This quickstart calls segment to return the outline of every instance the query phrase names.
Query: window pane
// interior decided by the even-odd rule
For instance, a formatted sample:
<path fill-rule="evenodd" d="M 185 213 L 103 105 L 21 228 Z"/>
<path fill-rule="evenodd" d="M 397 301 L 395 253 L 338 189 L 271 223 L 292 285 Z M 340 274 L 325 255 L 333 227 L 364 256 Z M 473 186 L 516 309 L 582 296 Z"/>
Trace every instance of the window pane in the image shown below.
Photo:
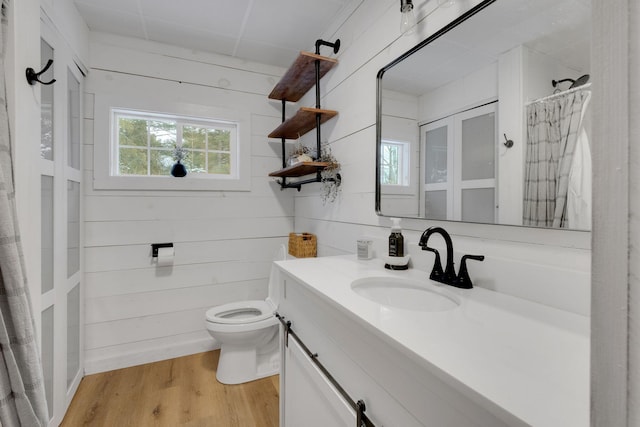
<path fill-rule="evenodd" d="M 41 176 L 41 291 L 43 294 L 53 289 L 54 284 L 53 279 L 54 270 L 53 251 L 53 212 L 54 208 L 53 191 L 53 177 L 49 176 Z"/>
<path fill-rule="evenodd" d="M 495 188 L 479 188 L 477 189 L 466 189 L 462 190 L 462 220 L 470 222 L 491 223 L 495 222 Z"/>
<path fill-rule="evenodd" d="M 67 198 L 68 202 L 67 217 L 67 277 L 70 277 L 79 270 L 80 262 L 80 183 L 68 180 L 67 183 Z"/>
<path fill-rule="evenodd" d="M 150 137 L 150 147 L 172 148 L 176 145 L 176 123 L 174 122 L 154 120 L 148 120 L 148 126 Z"/>
<path fill-rule="evenodd" d="M 447 127 L 443 126 L 426 132 L 425 138 L 426 142 L 425 153 L 425 183 L 436 183 L 447 182 L 447 132 Z"/>
<path fill-rule="evenodd" d="M 148 142 L 147 131 L 147 124 L 146 120 L 127 118 L 120 117 L 118 121 L 119 129 L 119 146 L 133 146 L 146 147 Z"/>
<path fill-rule="evenodd" d="M 220 153 L 208 153 L 208 172 L 211 174 L 227 174 L 227 175 L 231 173 L 230 158 L 230 154 Z"/>
<path fill-rule="evenodd" d="M 444 190 L 439 190 L 435 191 L 425 191 L 425 213 L 427 219 L 447 220 L 447 192 Z"/>
<path fill-rule="evenodd" d="M 41 345 L 43 372 L 46 398 L 48 404 L 49 412 L 49 418 L 51 418 L 53 411 L 53 403 L 54 391 L 53 392 L 54 368 L 54 307 L 52 306 L 42 312 L 41 317 L 41 321 L 42 347 Z"/>
<path fill-rule="evenodd" d="M 182 124 L 197 119 L 183 117 L 163 116 L 141 112 L 113 109 L 117 122 L 117 138 L 112 138 L 113 143 L 117 144 L 118 160 L 118 168 L 117 175 L 126 176 L 168 176 L 175 162 L 174 155 L 175 146 L 186 148 L 186 155 L 181 161 L 191 174 L 230 175 L 237 169 L 235 154 L 237 132 L 233 129 L 233 125 L 214 121 L 203 121 L 202 125 L 190 124 Z"/>
<path fill-rule="evenodd" d="M 189 151 L 189 153 L 185 163 L 190 174 L 191 173 L 207 173 L 206 160 L 207 159 L 205 151 Z"/>
<path fill-rule="evenodd" d="M 170 175 L 170 171 L 172 166 L 175 162 L 173 158 L 173 154 L 172 150 L 151 150 L 150 175 Z"/>
<path fill-rule="evenodd" d="M 381 183 L 385 185 L 396 185 L 400 183 L 400 165 L 399 161 L 400 155 L 400 147 L 395 144 L 382 143 L 382 148 Z"/>
<path fill-rule="evenodd" d="M 124 175 L 147 175 L 148 153 L 148 149 L 122 148 L 119 151 L 119 174 Z"/>
<path fill-rule="evenodd" d="M 80 169 L 80 91 L 80 84 L 70 70 L 67 70 L 68 90 L 68 130 L 69 134 L 68 139 L 68 166 L 78 170 Z"/>
<path fill-rule="evenodd" d="M 462 175 L 462 180 L 483 179 L 495 178 L 495 113 L 490 113 L 468 119 L 462 121 L 462 153 L 461 151 L 462 163 L 461 169 Z"/>
<path fill-rule="evenodd" d="M 54 94 L 53 89 L 53 85 L 39 85 L 41 93 L 41 145 L 40 143 L 41 158 L 48 160 L 53 160 L 53 98 Z M 42 39 L 41 42 L 41 67 L 45 66 L 49 59 L 53 59 L 54 55 L 54 51 L 52 47 Z M 45 73 L 40 76 L 40 80 L 47 82 L 54 78 L 52 65 Z"/>
<path fill-rule="evenodd" d="M 80 364 L 80 286 L 78 283 L 67 295 L 67 388 L 71 385 L 79 370 Z"/>
<path fill-rule="evenodd" d="M 211 150 L 226 151 L 230 151 L 230 130 L 220 130 L 216 129 L 208 131 L 208 149 Z"/>
<path fill-rule="evenodd" d="M 193 149 L 206 149 L 206 143 L 207 133 L 206 129 L 197 127 L 189 126 L 183 126 L 183 141 L 182 146 L 186 148 Z"/>

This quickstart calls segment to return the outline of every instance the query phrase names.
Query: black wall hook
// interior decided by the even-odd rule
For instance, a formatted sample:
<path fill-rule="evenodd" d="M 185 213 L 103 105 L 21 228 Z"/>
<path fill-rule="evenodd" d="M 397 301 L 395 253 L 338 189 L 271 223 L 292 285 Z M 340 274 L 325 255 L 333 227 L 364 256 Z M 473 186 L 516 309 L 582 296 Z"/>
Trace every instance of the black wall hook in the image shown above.
<path fill-rule="evenodd" d="M 514 143 L 513 140 L 509 139 L 506 135 L 506 133 L 502 135 L 504 135 L 505 141 L 503 144 L 504 145 L 508 148 L 509 148 L 513 147 Z"/>
<path fill-rule="evenodd" d="M 40 72 L 36 73 L 34 69 L 30 67 L 26 69 L 26 79 L 30 85 L 35 85 L 36 82 L 40 83 L 44 85 L 50 85 L 56 82 L 56 79 L 52 79 L 52 80 L 48 82 L 44 82 L 39 79 L 40 75 L 41 75 L 47 71 L 53 63 L 53 59 L 49 59 L 45 66 Z"/>

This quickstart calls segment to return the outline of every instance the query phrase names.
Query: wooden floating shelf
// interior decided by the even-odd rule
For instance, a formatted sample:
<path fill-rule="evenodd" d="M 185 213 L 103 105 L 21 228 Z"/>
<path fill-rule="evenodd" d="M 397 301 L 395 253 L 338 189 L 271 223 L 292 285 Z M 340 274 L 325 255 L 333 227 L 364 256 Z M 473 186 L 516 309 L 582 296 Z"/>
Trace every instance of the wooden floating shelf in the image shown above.
<path fill-rule="evenodd" d="M 332 110 L 328 110 L 305 107 L 301 107 L 295 115 L 285 121 L 268 135 L 269 138 L 274 138 L 297 139 L 308 132 L 316 128 L 316 114 L 321 114 L 321 124 L 336 116 L 339 112 Z"/>
<path fill-rule="evenodd" d="M 274 177 L 299 177 L 315 173 L 320 170 L 325 168 L 330 164 L 327 162 L 303 162 L 296 164 L 274 172 L 270 173 L 269 176 Z"/>
<path fill-rule="evenodd" d="M 320 79 L 339 61 L 334 59 L 308 52 L 302 51 L 294 62 L 269 95 L 269 99 L 285 100 L 292 102 L 297 102 L 312 87 L 316 84 L 315 67 L 315 61 L 320 59 Z"/>

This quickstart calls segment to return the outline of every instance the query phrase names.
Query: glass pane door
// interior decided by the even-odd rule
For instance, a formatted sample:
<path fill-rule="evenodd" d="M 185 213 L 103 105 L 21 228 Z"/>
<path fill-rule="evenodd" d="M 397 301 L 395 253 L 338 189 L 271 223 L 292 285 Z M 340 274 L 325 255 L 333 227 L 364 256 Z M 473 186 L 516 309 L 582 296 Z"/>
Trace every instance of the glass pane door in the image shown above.
<path fill-rule="evenodd" d="M 40 143 L 41 207 L 40 233 L 41 245 L 41 348 L 47 401 L 49 406 L 50 426 L 59 425 L 80 381 L 83 367 L 82 354 L 82 268 L 82 172 L 81 168 L 82 94 L 82 75 L 73 60 L 67 46 L 43 19 L 42 24 L 41 60 L 44 66 L 50 58 L 55 60 L 43 78 L 56 80 L 54 85 L 39 85 L 41 93 L 41 138 Z"/>
<path fill-rule="evenodd" d="M 456 116 L 456 143 L 459 153 L 461 167 L 456 175 L 456 187 L 460 188 L 456 195 L 456 207 L 455 219 L 471 222 L 495 223 L 497 217 L 496 194 L 496 160 L 497 146 L 496 123 L 496 112 L 497 104 L 493 103 L 461 113 Z"/>
<path fill-rule="evenodd" d="M 39 85 L 41 100 L 41 138 L 40 143 L 41 197 L 41 289 L 42 296 L 41 317 L 41 354 L 47 402 L 49 410 L 49 417 L 53 416 L 55 389 L 55 362 L 55 312 L 54 308 L 55 294 L 55 235 L 55 211 L 57 207 L 55 203 L 54 154 L 55 141 L 54 132 L 54 89 L 52 85 Z M 54 48 L 42 38 L 41 43 L 41 67 L 45 66 L 50 59 L 54 59 Z M 54 67 L 50 67 L 42 77 L 43 81 L 48 81 L 54 78 Z"/>
<path fill-rule="evenodd" d="M 460 220 L 474 222 L 494 223 L 497 217 L 496 194 L 496 155 L 497 151 L 496 122 L 497 102 L 463 111 L 421 126 L 421 152 L 422 158 L 420 200 L 421 215 L 429 219 L 444 220 Z"/>
<path fill-rule="evenodd" d="M 452 193 L 453 150 L 451 145 L 453 134 L 453 122 L 449 117 L 424 126 L 422 132 L 421 151 L 422 155 L 420 205 L 420 215 L 432 219 L 446 220 L 450 214 L 452 207 Z"/>

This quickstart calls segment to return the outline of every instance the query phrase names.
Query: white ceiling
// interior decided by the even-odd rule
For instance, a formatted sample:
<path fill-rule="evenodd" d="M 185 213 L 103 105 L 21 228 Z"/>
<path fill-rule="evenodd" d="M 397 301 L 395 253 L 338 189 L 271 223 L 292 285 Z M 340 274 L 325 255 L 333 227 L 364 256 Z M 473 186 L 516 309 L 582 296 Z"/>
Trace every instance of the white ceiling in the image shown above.
<path fill-rule="evenodd" d="M 138 38 L 201 51 L 217 53 L 273 65 L 285 66 L 294 60 L 299 51 L 313 49 L 315 40 L 321 37 L 322 33 L 334 24 L 342 9 L 353 3 L 359 3 L 364 0 L 74 0 L 77 8 L 91 30 Z"/>

